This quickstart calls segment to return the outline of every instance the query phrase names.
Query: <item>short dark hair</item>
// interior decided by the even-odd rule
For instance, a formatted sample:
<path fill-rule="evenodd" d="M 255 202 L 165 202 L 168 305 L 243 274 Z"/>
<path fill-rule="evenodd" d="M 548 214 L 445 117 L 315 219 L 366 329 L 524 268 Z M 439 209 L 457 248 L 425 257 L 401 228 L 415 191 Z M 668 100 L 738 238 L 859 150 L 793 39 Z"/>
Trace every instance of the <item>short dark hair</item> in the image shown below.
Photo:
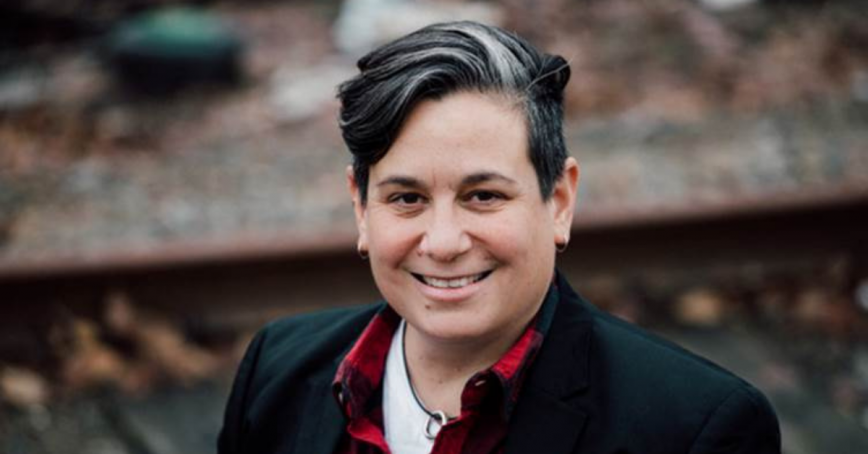
<path fill-rule="evenodd" d="M 357 61 L 360 74 L 338 86 L 338 97 L 341 101 L 340 122 L 343 138 L 353 156 L 353 173 L 360 191 L 361 202 L 365 204 L 370 168 L 386 155 L 400 131 L 407 116 L 421 100 L 438 99 L 459 91 L 475 91 L 505 96 L 516 100 L 523 109 L 528 127 L 529 157 L 535 169 L 543 199 L 547 201 L 563 171 L 567 155 L 563 134 L 563 90 L 570 77 L 570 66 L 562 57 L 542 53 L 522 38 L 496 27 L 468 21 L 461 21 L 431 25 L 377 48 Z"/>

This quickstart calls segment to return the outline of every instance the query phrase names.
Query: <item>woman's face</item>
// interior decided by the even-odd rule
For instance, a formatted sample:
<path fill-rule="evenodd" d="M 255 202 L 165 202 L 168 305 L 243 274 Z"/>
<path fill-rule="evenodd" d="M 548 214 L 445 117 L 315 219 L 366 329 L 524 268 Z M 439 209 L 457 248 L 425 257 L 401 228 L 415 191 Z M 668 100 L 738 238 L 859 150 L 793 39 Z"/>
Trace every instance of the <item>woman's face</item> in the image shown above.
<path fill-rule="evenodd" d="M 447 341 L 476 340 L 518 335 L 538 309 L 552 279 L 555 257 L 555 242 L 568 235 L 579 170 L 573 158 L 568 159 L 565 173 L 549 201 L 543 201 L 527 148 L 527 128 L 521 112 L 500 98 L 476 93 L 457 93 L 438 100 L 428 100 L 419 104 L 409 116 L 392 147 L 381 161 L 371 167 L 366 206 L 362 206 L 352 172 L 348 171 L 362 247 L 368 248 L 374 280 L 386 300 L 408 323 L 410 327 L 428 338 Z"/>

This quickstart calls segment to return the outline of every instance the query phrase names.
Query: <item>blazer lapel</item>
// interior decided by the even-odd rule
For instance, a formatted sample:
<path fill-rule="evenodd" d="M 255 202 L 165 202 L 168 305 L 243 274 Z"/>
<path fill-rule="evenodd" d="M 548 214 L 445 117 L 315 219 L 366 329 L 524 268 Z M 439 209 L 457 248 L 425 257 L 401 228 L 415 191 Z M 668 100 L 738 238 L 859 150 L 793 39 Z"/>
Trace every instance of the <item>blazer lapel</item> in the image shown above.
<path fill-rule="evenodd" d="M 372 307 L 360 320 L 358 332 L 354 334 L 341 353 L 333 360 L 331 364 L 318 374 L 308 380 L 306 391 L 307 398 L 303 408 L 303 416 L 300 420 L 298 435 L 291 454 L 323 454 L 335 452 L 344 433 L 348 422 L 333 393 L 332 387 L 338 368 L 356 342 L 356 338 L 367 325 L 371 317 L 385 309 L 387 305 L 383 303 Z"/>
<path fill-rule="evenodd" d="M 588 413 L 581 408 L 576 399 L 589 385 L 589 355 L 592 331 L 592 317 L 563 278 L 558 276 L 558 286 L 560 297 L 555 314 L 539 354 L 524 385 L 511 422 L 505 448 L 505 454 L 529 454 L 541 452 L 552 454 L 565 454 L 573 452 L 586 426 Z"/>
<path fill-rule="evenodd" d="M 345 355 L 341 355 L 338 361 L 329 370 L 308 382 L 307 398 L 304 407 L 304 415 L 301 419 L 301 425 L 293 454 L 319 454 L 335 452 L 347 424 L 346 419 L 335 398 L 332 391 L 332 384 L 338 365 Z"/>

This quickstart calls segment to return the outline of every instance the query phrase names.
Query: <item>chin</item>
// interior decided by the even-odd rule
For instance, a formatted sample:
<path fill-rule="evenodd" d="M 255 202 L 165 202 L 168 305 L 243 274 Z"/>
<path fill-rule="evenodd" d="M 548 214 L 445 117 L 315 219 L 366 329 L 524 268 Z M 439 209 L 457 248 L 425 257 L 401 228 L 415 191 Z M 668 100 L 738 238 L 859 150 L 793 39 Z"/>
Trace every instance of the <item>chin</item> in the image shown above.
<path fill-rule="evenodd" d="M 418 324 L 413 324 L 416 329 L 427 336 L 443 341 L 453 341 L 458 342 L 478 339 L 486 336 L 492 330 L 486 328 L 485 324 L 476 319 L 471 315 L 456 313 L 445 316 L 435 316 L 427 315 L 428 319 Z"/>

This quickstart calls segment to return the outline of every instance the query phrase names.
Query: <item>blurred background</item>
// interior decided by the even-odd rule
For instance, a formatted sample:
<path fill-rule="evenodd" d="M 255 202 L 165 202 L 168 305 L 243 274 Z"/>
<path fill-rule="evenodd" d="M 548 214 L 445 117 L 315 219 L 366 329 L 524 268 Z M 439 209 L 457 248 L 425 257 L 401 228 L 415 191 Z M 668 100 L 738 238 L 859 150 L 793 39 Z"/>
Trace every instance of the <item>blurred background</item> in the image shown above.
<path fill-rule="evenodd" d="M 862 1 L 686 0 L 508 0 L 498 1 L 324 0 L 320 1 L 6 0 L 0 4 L 0 453 L 160 454 L 213 452 L 231 376 L 253 331 L 275 317 L 322 308 L 366 303 L 378 298 L 367 265 L 355 255 L 355 232 L 343 174 L 349 160 L 336 125 L 335 85 L 354 74 L 356 58 L 377 45 L 434 21 L 472 19 L 506 27 L 570 61 L 573 73 L 566 95 L 568 147 L 583 167 L 578 209 L 570 250 L 559 256 L 559 265 L 592 303 L 708 356 L 758 385 L 778 408 L 786 454 L 868 453 L 868 4 Z"/>

